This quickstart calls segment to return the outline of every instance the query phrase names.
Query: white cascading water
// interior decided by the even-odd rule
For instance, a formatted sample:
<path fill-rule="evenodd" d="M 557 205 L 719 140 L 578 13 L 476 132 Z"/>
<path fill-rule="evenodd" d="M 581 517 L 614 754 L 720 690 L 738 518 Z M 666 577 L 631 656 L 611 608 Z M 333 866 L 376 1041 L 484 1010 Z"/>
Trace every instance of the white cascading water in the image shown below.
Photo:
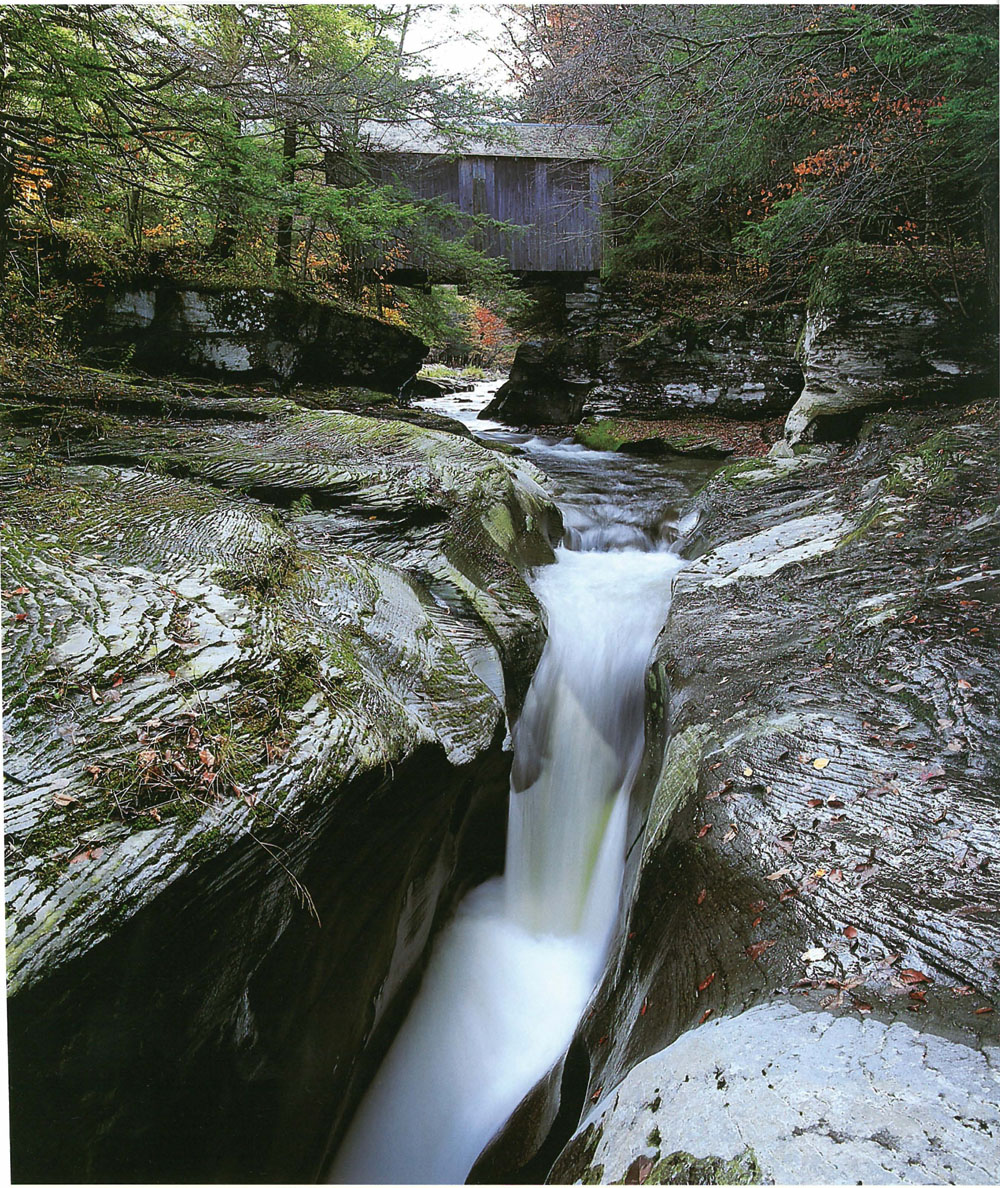
<path fill-rule="evenodd" d="M 563 1054 L 602 972 L 617 915 L 623 875 L 628 798 L 643 750 L 644 677 L 652 646 L 667 613 L 673 579 L 682 563 L 672 550 L 614 519 L 607 504 L 587 508 L 565 505 L 568 547 L 558 548 L 556 563 L 536 571 L 531 584 L 547 612 L 549 637 L 514 734 L 514 760 L 505 873 L 469 893 L 437 941 L 415 1002 L 365 1097 L 332 1167 L 330 1183 L 463 1183 L 480 1153 L 529 1091 Z"/>

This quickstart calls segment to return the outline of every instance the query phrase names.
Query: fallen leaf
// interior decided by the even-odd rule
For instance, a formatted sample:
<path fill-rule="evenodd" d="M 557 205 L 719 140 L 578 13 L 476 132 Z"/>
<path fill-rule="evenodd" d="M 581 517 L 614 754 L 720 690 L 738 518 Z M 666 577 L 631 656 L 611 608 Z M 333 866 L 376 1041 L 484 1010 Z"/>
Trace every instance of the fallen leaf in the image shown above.
<path fill-rule="evenodd" d="M 762 918 L 761 916 L 757 916 L 753 921 L 751 925 L 752 928 L 756 928 L 760 925 Z"/>
<path fill-rule="evenodd" d="M 791 874 L 791 868 L 785 867 L 766 876 L 766 881 L 774 881 L 780 878 Z"/>
<path fill-rule="evenodd" d="M 923 972 L 910 968 L 906 968 L 899 971 L 899 978 L 904 982 L 908 984 L 930 983 L 934 980 Z"/>
<path fill-rule="evenodd" d="M 699 839 L 704 837 L 713 827 L 713 823 L 707 823 L 702 826 L 697 835 Z"/>
<path fill-rule="evenodd" d="M 845 927 L 843 931 L 844 936 L 850 939 L 856 938 L 858 934 L 856 927 L 850 925 Z"/>
<path fill-rule="evenodd" d="M 703 1014 L 699 1020 L 699 1026 L 708 1020 L 708 1019 L 714 1012 L 714 1008 L 708 1008 Z"/>
<path fill-rule="evenodd" d="M 746 953 L 751 960 L 755 961 L 767 950 L 776 944 L 775 940 L 771 939 L 755 943 L 746 948 Z"/>
<path fill-rule="evenodd" d="M 79 797 L 64 793 L 54 793 L 52 797 L 54 803 L 60 806 L 66 806 L 75 803 L 79 800 Z"/>
<path fill-rule="evenodd" d="M 754 774 L 753 769 L 749 766 L 744 766 L 742 773 L 745 777 L 750 777 Z"/>
<path fill-rule="evenodd" d="M 697 905 L 701 905 L 704 901 L 707 895 L 707 889 L 703 889 L 699 893 L 696 900 Z"/>
<path fill-rule="evenodd" d="M 824 802 L 821 798 L 812 798 L 807 801 L 807 807 L 815 808 L 823 806 Z"/>
<path fill-rule="evenodd" d="M 12 594 L 17 595 L 21 595 L 30 593 L 29 589 L 23 586 L 19 586 L 12 591 Z"/>
<path fill-rule="evenodd" d="M 813 760 L 812 766 L 817 770 L 821 770 L 827 767 L 830 761 L 829 758 L 824 757 L 820 757 Z"/>
<path fill-rule="evenodd" d="M 764 900 L 758 900 L 748 905 L 748 911 L 755 913 L 759 913 L 765 910 L 766 905 Z"/>
<path fill-rule="evenodd" d="M 723 838 L 723 842 L 728 842 L 734 839 L 737 835 L 737 828 L 735 825 L 731 824 L 727 832 Z"/>
<path fill-rule="evenodd" d="M 653 1161 L 649 1156 L 641 1155 L 636 1157 L 628 1167 L 623 1181 L 625 1185 L 641 1185 L 647 1180 L 653 1166 Z"/>
<path fill-rule="evenodd" d="M 827 799 L 827 807 L 834 808 L 841 808 L 845 807 L 845 802 L 836 798 Z"/>
<path fill-rule="evenodd" d="M 974 1013 L 977 1015 L 985 1015 L 994 1013 L 994 1008 L 989 1006 L 985 1006 L 977 1009 Z"/>
<path fill-rule="evenodd" d="M 853 1001 L 853 1005 L 859 1012 L 864 1014 L 872 1012 L 872 1005 L 866 1001 L 854 999 Z"/>
<path fill-rule="evenodd" d="M 926 1003 L 926 992 L 921 990 L 911 990 L 909 993 L 909 999 L 922 1003 Z"/>
<path fill-rule="evenodd" d="M 963 689 L 968 690 L 972 688 L 971 684 L 967 681 L 963 679 L 959 679 L 957 682 L 957 687 Z"/>
<path fill-rule="evenodd" d="M 830 873 L 828 877 L 828 881 L 833 882 L 839 882 L 843 881 L 843 871 L 839 868 L 834 868 Z"/>
<path fill-rule="evenodd" d="M 783 889 L 779 896 L 779 902 L 783 902 L 788 898 L 800 895 L 799 889 L 794 887 Z"/>
<path fill-rule="evenodd" d="M 939 767 L 933 767 L 926 770 L 920 774 L 920 779 L 923 783 L 933 778 L 939 778 L 945 775 L 944 769 Z"/>
<path fill-rule="evenodd" d="M 712 972 L 702 983 L 699 984 L 698 991 L 700 993 L 706 990 L 712 983 L 716 977 L 716 973 Z"/>
<path fill-rule="evenodd" d="M 804 952 L 800 955 L 802 960 L 808 964 L 822 961 L 827 957 L 826 950 L 821 947 L 813 947 Z"/>

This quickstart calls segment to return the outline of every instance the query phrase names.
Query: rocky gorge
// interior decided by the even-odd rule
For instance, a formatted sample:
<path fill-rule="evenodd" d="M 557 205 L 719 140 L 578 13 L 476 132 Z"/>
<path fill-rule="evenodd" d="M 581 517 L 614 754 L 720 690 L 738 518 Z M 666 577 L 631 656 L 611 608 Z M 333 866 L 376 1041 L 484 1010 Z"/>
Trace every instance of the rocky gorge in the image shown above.
<path fill-rule="evenodd" d="M 788 415 L 770 455 L 701 462 L 678 478 L 670 460 L 605 456 L 523 433 L 469 431 L 436 411 L 399 408 L 390 394 L 419 364 L 419 348 L 382 343 L 378 373 L 350 358 L 335 375 L 276 367 L 272 332 L 240 326 L 249 380 L 310 381 L 281 395 L 200 379 L 155 379 L 98 371 L 29 376 L 4 388 L 5 759 L 11 1051 L 15 1179 L 310 1181 L 320 1177 L 414 998 L 435 939 L 465 893 L 504 866 L 510 740 L 547 634 L 531 576 L 581 530 L 556 450 L 580 467 L 620 467 L 595 503 L 611 508 L 604 548 L 677 549 L 678 568 L 645 679 L 645 745 L 627 809 L 624 886 L 601 982 L 566 1051 L 522 1102 L 470 1172 L 472 1182 L 783 1182 L 791 1180 L 988 1182 L 999 1174 L 997 788 L 997 418 L 988 341 L 952 336 L 947 319 L 893 293 L 836 317 L 822 309 L 752 313 L 722 329 L 657 327 L 595 377 L 561 348 L 527 347 L 486 415 L 518 424 L 713 413 L 742 421 Z M 214 320 L 215 354 L 229 359 L 228 327 Z M 130 342 L 144 332 L 127 297 Z"/>

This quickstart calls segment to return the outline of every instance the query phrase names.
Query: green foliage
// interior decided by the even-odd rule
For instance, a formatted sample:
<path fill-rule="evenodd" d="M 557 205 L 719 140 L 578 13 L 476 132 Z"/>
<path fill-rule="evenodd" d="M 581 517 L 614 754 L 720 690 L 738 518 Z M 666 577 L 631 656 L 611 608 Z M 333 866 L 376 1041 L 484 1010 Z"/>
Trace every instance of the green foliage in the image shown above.
<path fill-rule="evenodd" d="M 427 291 L 405 288 L 396 288 L 394 295 L 396 306 L 405 325 L 422 339 L 436 353 L 448 359 L 467 358 L 474 346 L 472 319 L 474 303 L 450 286 L 434 286 Z"/>
<path fill-rule="evenodd" d="M 105 284 L 152 275 L 209 285 L 252 284 L 301 292 L 382 315 L 385 277 L 413 243 L 427 247 L 432 271 L 455 275 L 494 304 L 515 301 L 500 264 L 483 259 L 468 240 L 450 244 L 439 229 L 456 211 L 371 181 L 360 130 L 366 120 L 390 121 L 420 115 L 445 131 L 457 132 L 489 114 L 486 99 L 434 74 L 402 45 L 406 14 L 373 5 L 277 5 L 5 7 L 0 14 L 0 282 L 8 278 L 39 301 L 53 279 Z"/>
<path fill-rule="evenodd" d="M 523 70 L 531 80 L 525 104 L 537 117 L 606 122 L 614 129 L 609 157 L 616 177 L 607 222 L 614 241 L 609 274 L 636 269 L 722 269 L 768 285 L 777 295 L 804 292 L 820 253 L 845 240 L 915 249 L 938 248 L 955 255 L 978 248 L 996 297 L 998 140 L 997 13 L 995 6 L 907 5 L 810 6 L 806 5 L 596 5 L 577 8 L 569 21 L 556 8 L 525 26 Z"/>

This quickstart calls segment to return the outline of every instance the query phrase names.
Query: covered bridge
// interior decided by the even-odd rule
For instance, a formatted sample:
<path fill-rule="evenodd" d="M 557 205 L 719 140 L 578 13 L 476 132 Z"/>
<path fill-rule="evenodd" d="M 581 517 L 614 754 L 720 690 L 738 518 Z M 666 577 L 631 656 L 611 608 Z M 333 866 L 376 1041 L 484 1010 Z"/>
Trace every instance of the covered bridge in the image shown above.
<path fill-rule="evenodd" d="M 603 126 L 506 123 L 490 127 L 479 137 L 453 141 L 423 120 L 393 125 L 366 124 L 363 131 L 376 180 L 399 182 L 418 197 L 443 199 L 469 215 L 482 215 L 519 228 L 509 231 L 487 226 L 476 231 L 476 246 L 491 256 L 506 258 L 512 271 L 522 273 L 599 273 L 602 261 L 601 205 L 603 192 L 611 176 L 599 158 L 608 132 Z"/>

